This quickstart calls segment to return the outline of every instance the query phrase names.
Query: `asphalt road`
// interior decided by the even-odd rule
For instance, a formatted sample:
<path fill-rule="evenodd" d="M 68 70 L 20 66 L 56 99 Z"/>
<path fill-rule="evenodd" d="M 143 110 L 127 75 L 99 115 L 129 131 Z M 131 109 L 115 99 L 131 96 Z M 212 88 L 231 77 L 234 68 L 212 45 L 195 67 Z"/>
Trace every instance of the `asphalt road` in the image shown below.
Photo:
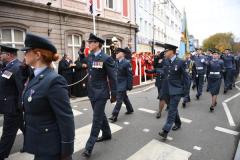
<path fill-rule="evenodd" d="M 209 93 L 205 92 L 198 102 L 195 98 L 195 91 L 191 91 L 191 101 L 184 110 L 179 104 L 180 116 L 183 118 L 182 127 L 179 131 L 169 133 L 170 138 L 165 142 L 161 142 L 158 134 L 165 122 L 167 115 L 166 111 L 163 112 L 161 119 L 156 119 L 155 116 L 158 106 L 157 91 L 153 85 L 132 90 L 129 96 L 135 110 L 134 114 L 130 115 L 125 115 L 126 108 L 123 106 L 117 122 L 111 125 L 113 134 L 111 141 L 96 144 L 93 151 L 91 160 L 123 160 L 127 159 L 132 160 L 203 160 L 232 160 L 234 156 L 237 143 L 239 139 L 238 132 L 240 132 L 239 122 L 240 118 L 240 110 L 239 106 L 240 100 L 238 96 L 232 97 L 240 92 L 236 87 L 224 96 L 222 89 L 218 99 L 218 104 L 214 113 L 209 112 L 211 98 Z M 73 156 L 74 160 L 81 160 L 81 153 L 88 137 L 92 118 L 92 111 L 89 101 L 84 101 L 71 104 L 75 114 L 76 136 L 76 149 Z M 10 156 L 9 160 L 27 160 L 33 159 L 32 156 L 18 153 L 22 145 L 23 139 L 20 132 L 17 137 Z M 114 104 L 107 103 L 106 114 L 110 117 Z M 230 121 L 222 104 L 225 101 L 230 114 Z"/>

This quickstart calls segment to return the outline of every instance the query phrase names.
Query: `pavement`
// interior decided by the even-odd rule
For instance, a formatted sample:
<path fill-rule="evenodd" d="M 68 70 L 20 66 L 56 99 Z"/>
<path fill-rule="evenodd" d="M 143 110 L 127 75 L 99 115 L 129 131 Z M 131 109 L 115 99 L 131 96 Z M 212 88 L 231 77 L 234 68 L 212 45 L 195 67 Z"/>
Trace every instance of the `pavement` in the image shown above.
<path fill-rule="evenodd" d="M 233 160 L 238 146 L 240 129 L 239 124 L 240 117 L 239 112 L 240 110 L 239 105 L 240 101 L 239 97 L 240 83 L 236 87 L 225 95 L 221 89 L 218 99 L 218 104 L 214 113 L 209 113 L 211 98 L 209 93 L 205 92 L 198 102 L 195 98 L 196 90 L 191 90 L 191 101 L 184 109 L 179 104 L 179 110 L 182 121 L 182 129 L 170 132 L 167 142 L 162 142 L 158 134 L 166 121 L 167 111 L 163 111 L 161 119 L 156 119 L 155 115 L 158 109 L 157 90 L 152 83 L 140 88 L 136 88 L 129 92 L 129 97 L 133 105 L 135 112 L 131 115 L 124 115 L 126 110 L 123 104 L 117 123 L 110 123 L 112 134 L 112 140 L 100 143 L 96 143 L 92 155 L 91 160 Z M 75 151 L 73 157 L 74 160 L 82 160 L 81 155 L 90 132 L 92 117 L 92 112 L 90 103 L 87 99 L 83 100 L 78 99 L 78 101 L 72 101 L 71 105 L 74 113 L 76 130 Z M 25 153 L 19 153 L 20 148 L 22 147 L 23 139 L 21 132 L 19 132 L 9 158 L 9 160 L 33 160 L 33 156 Z M 114 105 L 108 102 L 106 108 L 106 115 L 110 116 Z M 0 119 L 0 124 L 2 124 L 2 119 Z"/>

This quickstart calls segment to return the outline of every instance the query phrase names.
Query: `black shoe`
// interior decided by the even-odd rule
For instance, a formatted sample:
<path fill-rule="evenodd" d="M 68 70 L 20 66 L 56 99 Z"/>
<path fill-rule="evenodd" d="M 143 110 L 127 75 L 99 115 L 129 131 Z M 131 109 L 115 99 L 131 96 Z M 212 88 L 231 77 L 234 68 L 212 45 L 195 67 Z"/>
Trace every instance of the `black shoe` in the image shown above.
<path fill-rule="evenodd" d="M 83 158 L 84 157 L 87 158 L 91 157 L 91 152 L 87 150 L 86 150 L 81 154 Z"/>
<path fill-rule="evenodd" d="M 20 153 L 24 153 L 25 152 L 23 148 L 21 148 L 20 151 Z"/>
<path fill-rule="evenodd" d="M 108 119 L 111 120 L 112 124 L 113 123 L 117 121 L 117 116 L 113 116 Z"/>
<path fill-rule="evenodd" d="M 213 112 L 214 110 L 214 106 L 211 106 L 210 108 L 210 112 Z"/>
<path fill-rule="evenodd" d="M 180 129 L 181 127 L 181 125 L 177 126 L 176 124 L 172 129 L 174 131 L 176 131 Z"/>
<path fill-rule="evenodd" d="M 229 89 L 232 90 L 232 86 L 230 86 Z"/>
<path fill-rule="evenodd" d="M 158 119 L 161 118 L 161 113 L 159 111 L 156 115 L 157 120 Z"/>
<path fill-rule="evenodd" d="M 182 104 L 183 109 L 184 108 L 186 107 L 186 103 L 184 101 Z"/>
<path fill-rule="evenodd" d="M 227 92 L 227 89 L 224 89 L 224 94 L 228 93 Z"/>
<path fill-rule="evenodd" d="M 101 142 L 109 140 L 111 140 L 111 136 L 105 136 L 103 137 L 104 136 L 100 137 L 95 141 L 97 142 Z"/>
<path fill-rule="evenodd" d="M 131 114 L 135 111 L 128 111 L 124 113 L 127 114 L 125 115 Z"/>
<path fill-rule="evenodd" d="M 194 84 L 192 87 L 192 90 L 194 90 L 196 86 Z"/>
<path fill-rule="evenodd" d="M 206 92 L 209 92 L 209 89 L 206 89 Z"/>
<path fill-rule="evenodd" d="M 198 95 L 196 95 L 196 99 L 199 100 L 200 98 L 200 96 Z"/>
<path fill-rule="evenodd" d="M 159 136 L 161 136 L 162 140 L 166 141 L 168 134 L 166 131 L 161 131 L 163 132 L 159 132 Z"/>

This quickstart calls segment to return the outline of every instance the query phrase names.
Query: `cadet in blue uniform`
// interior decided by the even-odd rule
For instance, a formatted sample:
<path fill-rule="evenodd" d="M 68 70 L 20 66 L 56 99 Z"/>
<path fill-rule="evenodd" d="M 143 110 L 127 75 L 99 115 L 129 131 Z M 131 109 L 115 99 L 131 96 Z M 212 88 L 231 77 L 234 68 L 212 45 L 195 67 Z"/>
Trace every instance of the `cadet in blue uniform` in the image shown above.
<path fill-rule="evenodd" d="M 232 89 L 233 79 L 233 73 L 232 73 L 234 61 L 234 56 L 231 54 L 230 49 L 226 49 L 224 52 L 224 55 L 221 56 L 222 61 L 223 59 L 224 65 L 224 93 L 228 93 L 226 92 L 230 89 Z"/>
<path fill-rule="evenodd" d="M 0 143 L 0 160 L 8 157 L 14 142 L 18 129 L 21 129 L 23 132 L 23 116 L 22 112 L 20 108 L 21 100 L 21 96 L 26 78 L 22 73 L 21 68 L 22 63 L 17 59 L 17 49 L 1 45 L 0 46 L 0 56 L 4 66 L 0 71 L 0 113 L 3 114 L 3 128 Z"/>
<path fill-rule="evenodd" d="M 167 66 L 167 70 L 162 73 L 166 76 L 166 90 L 163 91 L 169 96 L 169 108 L 167 120 L 163 128 L 161 129 L 164 130 L 158 134 L 164 139 L 162 140 L 166 140 L 167 136 L 171 129 L 175 131 L 181 128 L 181 122 L 178 111 L 178 105 L 181 98 L 182 97 L 188 92 L 189 78 L 188 74 L 186 71 L 186 69 L 184 61 L 180 59 L 176 56 L 176 51 L 177 47 L 169 44 L 165 44 L 162 46 L 166 49 L 165 52 L 165 56 L 169 61 L 169 62 Z M 175 124 L 173 128 L 172 127 L 175 122 Z"/>
<path fill-rule="evenodd" d="M 82 154 L 83 157 L 90 157 L 94 146 L 95 142 L 100 142 L 111 139 L 111 132 L 108 121 L 105 114 L 105 107 L 106 103 L 109 98 L 111 102 L 116 102 L 116 78 L 115 63 L 112 57 L 104 53 L 102 49 L 102 45 L 104 44 L 104 40 L 91 33 L 88 40 L 89 44 L 89 48 L 91 52 L 88 57 L 88 71 L 89 75 L 88 80 L 88 96 L 91 102 L 92 107 L 93 111 L 93 116 L 92 127 L 90 135 L 85 147 L 85 151 Z M 98 138 L 100 130 L 102 130 L 102 137 Z M 111 90 L 111 99 L 110 95 L 109 86 Z"/>
<path fill-rule="evenodd" d="M 161 114 L 163 109 L 166 103 L 168 106 L 169 100 L 167 92 L 165 92 L 167 85 L 166 86 L 167 80 L 166 75 L 165 77 L 163 73 L 167 70 L 168 62 L 168 60 L 164 58 L 165 52 L 165 50 L 158 55 L 158 60 L 155 60 L 155 65 L 153 70 L 146 70 L 145 72 L 149 74 L 156 74 L 157 77 L 156 78 L 155 86 L 157 87 L 158 91 L 159 106 L 159 110 L 156 116 L 157 119 L 161 118 Z"/>
<path fill-rule="evenodd" d="M 233 74 L 233 81 L 232 86 L 235 87 L 235 83 L 237 78 L 238 78 L 239 72 L 239 57 L 240 56 L 236 55 L 234 57 L 233 72 L 232 70 Z"/>
<path fill-rule="evenodd" d="M 206 56 L 207 62 L 210 62 L 213 58 L 213 50 L 212 49 L 208 49 L 207 52 Z M 207 66 L 206 76 L 206 80 L 208 80 L 209 72 L 208 68 Z M 209 90 L 208 85 L 206 91 L 207 93 Z"/>
<path fill-rule="evenodd" d="M 116 51 L 116 59 L 117 81 L 117 101 L 111 117 L 109 118 L 112 122 L 116 122 L 119 113 L 123 102 L 126 106 L 127 112 L 124 114 L 132 114 L 134 111 L 131 103 L 127 95 L 127 90 L 131 91 L 130 90 L 132 89 L 132 83 L 133 79 L 132 72 L 132 68 L 130 63 L 129 60 L 125 59 L 125 55 L 127 52 L 126 50 L 121 48 L 117 48 Z"/>
<path fill-rule="evenodd" d="M 50 66 L 52 62 L 58 60 L 59 56 L 55 47 L 50 41 L 42 37 L 33 34 L 27 33 L 25 41 L 25 48 L 22 49 L 25 53 L 26 64 L 32 66 L 34 69 L 34 73 L 33 77 L 30 77 L 24 90 L 22 99 L 25 113 L 24 116 L 25 124 L 24 147 L 24 151 L 35 155 L 35 160 L 70 160 L 74 149 L 74 138 L 75 130 L 73 113 L 70 104 L 67 87 L 67 83 L 65 79 L 54 71 Z"/>
<path fill-rule="evenodd" d="M 199 99 L 202 94 L 203 87 L 204 81 L 204 77 L 206 73 L 207 65 L 207 61 L 206 57 L 202 54 L 202 49 L 200 48 L 201 49 L 197 49 L 197 51 L 196 55 L 193 56 L 194 65 L 196 70 L 196 81 L 197 91 L 196 98 Z"/>
<path fill-rule="evenodd" d="M 219 93 L 219 92 L 221 85 L 222 78 L 222 74 L 224 67 L 223 61 L 219 59 L 219 56 L 217 52 L 215 51 L 213 54 L 213 59 L 209 62 L 208 67 L 209 72 L 208 83 L 208 87 L 210 94 L 211 92 L 212 98 L 212 103 L 210 109 L 211 113 L 213 111 L 217 104 L 217 96 Z"/>
<path fill-rule="evenodd" d="M 191 54 L 187 54 L 185 58 L 185 60 L 186 70 L 189 76 L 188 91 L 186 95 L 185 94 L 183 100 L 182 105 L 184 109 L 186 107 L 186 103 L 190 102 L 191 100 L 190 95 L 191 79 L 192 71 L 193 61 L 191 59 Z"/>

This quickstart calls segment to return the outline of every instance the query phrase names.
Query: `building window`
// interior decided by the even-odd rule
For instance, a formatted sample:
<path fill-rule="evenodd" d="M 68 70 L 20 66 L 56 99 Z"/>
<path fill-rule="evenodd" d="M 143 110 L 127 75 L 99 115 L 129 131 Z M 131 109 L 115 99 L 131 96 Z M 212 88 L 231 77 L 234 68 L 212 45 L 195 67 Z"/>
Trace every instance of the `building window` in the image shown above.
<path fill-rule="evenodd" d="M 106 54 L 111 55 L 112 55 L 112 50 L 109 48 L 112 46 L 118 47 L 117 48 L 122 46 L 122 41 L 118 39 L 117 38 L 118 41 L 117 42 L 113 42 L 112 39 L 113 38 L 107 38 L 104 44 L 104 50 Z"/>
<path fill-rule="evenodd" d="M 140 23 L 139 28 L 140 32 L 142 32 L 143 26 L 143 21 L 141 17 L 140 19 Z"/>
<path fill-rule="evenodd" d="M 78 52 L 81 46 L 82 37 L 81 36 L 76 34 L 71 34 L 73 35 L 68 35 L 67 38 L 67 52 L 74 62 L 78 57 Z"/>
<path fill-rule="evenodd" d="M 142 6 L 143 6 L 143 1 L 145 0 L 139 0 L 139 5 Z"/>
<path fill-rule="evenodd" d="M 0 29 L 1 36 L 0 41 L 2 43 L 15 48 L 22 48 L 24 45 L 25 35 L 25 31 L 20 29 L 14 28 L 4 28 Z"/>
<path fill-rule="evenodd" d="M 106 7 L 111 9 L 115 9 L 114 4 L 114 0 L 106 0 Z"/>

